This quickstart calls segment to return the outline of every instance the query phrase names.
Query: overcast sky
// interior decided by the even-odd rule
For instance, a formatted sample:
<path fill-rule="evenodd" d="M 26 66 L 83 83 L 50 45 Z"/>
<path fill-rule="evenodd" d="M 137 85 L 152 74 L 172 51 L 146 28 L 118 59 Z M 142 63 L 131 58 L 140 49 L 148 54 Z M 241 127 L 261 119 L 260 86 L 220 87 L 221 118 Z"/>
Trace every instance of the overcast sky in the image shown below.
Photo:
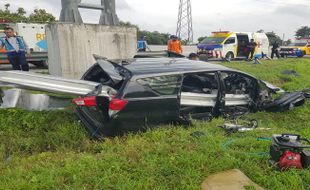
<path fill-rule="evenodd" d="M 272 31 L 276 32 L 281 38 L 284 32 L 287 38 L 293 38 L 296 30 L 301 26 L 310 25 L 310 0 L 192 0 L 193 27 L 195 39 L 201 36 L 209 35 L 211 31 L 221 30 L 238 31 L 247 31 L 251 32 L 263 29 L 267 32 Z M 117 13 L 121 21 L 129 21 L 140 26 L 141 29 L 164 32 L 174 34 L 176 30 L 177 17 L 179 0 L 116 0 L 117 4 Z M 0 0 L 0 6 L 3 7 L 5 3 L 10 3 L 13 10 L 19 7 L 23 7 L 30 13 L 35 7 L 39 8 L 43 8 L 52 13 L 58 18 L 61 8 L 60 4 L 61 0 Z M 96 11 L 86 10 L 80 10 L 85 23 L 94 23 L 98 22 L 100 13 Z M 82 2 L 99 4 L 101 0 L 82 0 Z"/>

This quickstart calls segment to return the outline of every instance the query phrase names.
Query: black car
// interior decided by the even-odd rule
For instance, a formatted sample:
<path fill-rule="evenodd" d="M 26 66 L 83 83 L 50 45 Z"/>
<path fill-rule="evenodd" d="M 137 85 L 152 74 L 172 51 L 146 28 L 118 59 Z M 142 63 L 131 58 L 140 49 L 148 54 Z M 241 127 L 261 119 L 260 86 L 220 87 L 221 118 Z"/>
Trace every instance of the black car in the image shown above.
<path fill-rule="evenodd" d="M 113 135 L 131 131 L 136 131 L 163 124 L 176 123 L 187 123 L 192 119 L 198 119 L 209 120 L 214 117 L 241 112 L 255 111 L 266 109 L 272 110 L 287 109 L 291 106 L 303 104 L 305 98 L 302 92 L 284 95 L 283 97 L 275 101 L 272 99 L 271 94 L 280 89 L 270 86 L 250 75 L 219 65 L 185 59 L 157 58 L 147 58 L 143 59 L 136 59 L 124 61 L 116 61 L 100 60 L 91 68 L 86 73 L 82 79 L 87 81 L 100 82 L 102 86 L 98 89 L 108 86 L 111 87 L 105 96 L 98 96 L 95 91 L 83 97 L 72 100 L 77 105 L 76 113 L 82 122 L 87 128 L 93 136 L 98 137 L 104 135 Z"/>
<path fill-rule="evenodd" d="M 93 136 L 98 137 L 105 135 L 111 136 L 128 132 L 140 130 L 163 124 L 190 124 L 193 119 L 199 119 L 208 121 L 215 117 L 222 116 L 226 117 L 242 115 L 246 113 L 260 110 L 283 111 L 303 104 L 309 95 L 304 92 L 285 93 L 274 101 L 271 95 L 280 89 L 257 79 L 250 75 L 220 65 L 180 58 L 138 58 L 130 60 L 109 60 L 97 56 L 97 63 L 90 68 L 84 75 L 81 80 L 73 80 L 52 76 L 33 73 L 13 71 L 0 71 L 0 85 L 12 85 L 16 87 L 49 92 L 75 95 L 80 96 L 72 101 L 76 106 L 76 114 Z"/>

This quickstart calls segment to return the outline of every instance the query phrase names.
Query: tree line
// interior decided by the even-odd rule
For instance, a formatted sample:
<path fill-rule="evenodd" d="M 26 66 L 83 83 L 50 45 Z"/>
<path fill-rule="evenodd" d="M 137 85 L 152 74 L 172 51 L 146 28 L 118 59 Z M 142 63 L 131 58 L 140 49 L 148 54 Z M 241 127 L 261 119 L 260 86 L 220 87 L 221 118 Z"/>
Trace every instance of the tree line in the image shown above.
<path fill-rule="evenodd" d="M 50 13 L 49 13 L 44 9 L 34 9 L 33 12 L 28 15 L 27 14 L 24 8 L 19 8 L 14 12 L 9 9 L 10 8 L 10 4 L 5 4 L 4 6 L 4 10 L 2 7 L 0 10 L 0 21 L 3 23 L 8 22 L 15 23 L 19 22 L 30 23 L 43 23 L 52 22 L 56 20 L 56 18 Z"/>
<path fill-rule="evenodd" d="M 171 35 L 172 34 L 166 33 L 161 33 L 157 31 L 153 31 L 153 32 L 145 30 L 140 30 L 139 26 L 137 25 L 135 25 L 129 22 L 125 22 L 121 21 L 120 24 L 122 26 L 128 26 L 137 28 L 137 35 L 138 39 L 139 39 L 144 36 L 149 44 L 156 45 L 166 45 L 167 43 L 167 41 Z"/>

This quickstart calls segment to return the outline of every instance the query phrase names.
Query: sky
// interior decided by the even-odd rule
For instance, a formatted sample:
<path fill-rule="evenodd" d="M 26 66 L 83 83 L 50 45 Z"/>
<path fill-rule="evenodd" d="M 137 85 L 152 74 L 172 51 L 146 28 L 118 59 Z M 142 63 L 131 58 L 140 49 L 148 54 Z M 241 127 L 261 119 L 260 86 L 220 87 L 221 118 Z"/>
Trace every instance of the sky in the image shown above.
<path fill-rule="evenodd" d="M 194 38 L 210 35 L 211 32 L 220 30 L 224 31 L 236 31 L 253 32 L 262 29 L 266 32 L 275 31 L 281 38 L 285 33 L 285 39 L 294 38 L 295 31 L 302 26 L 310 26 L 310 0 L 191 0 L 193 20 Z M 118 17 L 123 21 L 128 21 L 139 26 L 143 30 L 156 31 L 173 34 L 176 33 L 179 0 L 116 0 Z M 22 6 L 27 12 L 31 12 L 35 8 L 44 8 L 58 18 L 61 10 L 61 0 L 0 0 L 0 6 L 3 7 L 5 3 L 10 3 L 12 11 Z M 83 9 L 80 12 L 85 23 L 98 23 L 100 12 L 96 11 Z M 100 4 L 100 0 L 82 0 L 83 3 L 87 3 Z"/>

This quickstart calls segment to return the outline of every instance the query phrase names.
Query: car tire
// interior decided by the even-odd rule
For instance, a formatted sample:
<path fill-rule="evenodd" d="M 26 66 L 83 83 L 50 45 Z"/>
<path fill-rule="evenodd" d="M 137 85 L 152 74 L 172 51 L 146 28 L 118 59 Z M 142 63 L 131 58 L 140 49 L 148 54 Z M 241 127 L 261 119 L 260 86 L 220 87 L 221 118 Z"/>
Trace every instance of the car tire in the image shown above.
<path fill-rule="evenodd" d="M 230 61 L 234 59 L 234 54 L 232 52 L 228 52 L 225 57 L 225 60 Z"/>
<path fill-rule="evenodd" d="M 306 54 L 306 52 L 304 51 L 302 51 L 302 56 L 300 57 L 304 57 Z"/>

